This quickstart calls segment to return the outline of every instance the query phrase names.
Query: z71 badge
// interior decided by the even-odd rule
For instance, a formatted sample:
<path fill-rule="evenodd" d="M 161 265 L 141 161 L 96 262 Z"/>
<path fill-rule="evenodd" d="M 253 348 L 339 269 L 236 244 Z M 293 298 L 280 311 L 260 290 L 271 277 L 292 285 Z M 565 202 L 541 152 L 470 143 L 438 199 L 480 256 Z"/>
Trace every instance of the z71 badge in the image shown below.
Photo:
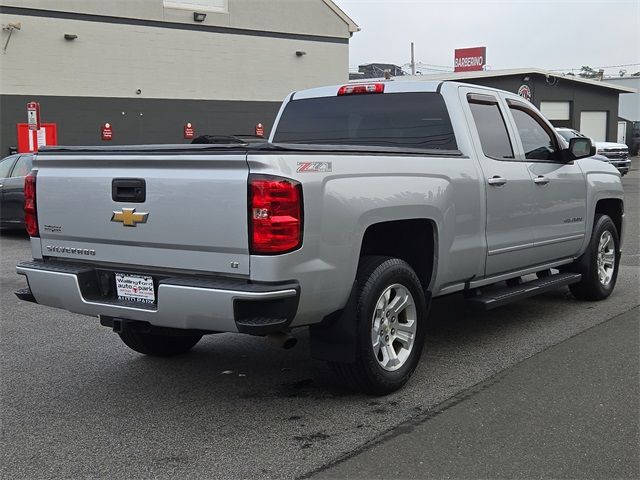
<path fill-rule="evenodd" d="M 332 172 L 332 162 L 297 162 L 297 172 L 299 173 L 312 172 L 319 173 Z"/>

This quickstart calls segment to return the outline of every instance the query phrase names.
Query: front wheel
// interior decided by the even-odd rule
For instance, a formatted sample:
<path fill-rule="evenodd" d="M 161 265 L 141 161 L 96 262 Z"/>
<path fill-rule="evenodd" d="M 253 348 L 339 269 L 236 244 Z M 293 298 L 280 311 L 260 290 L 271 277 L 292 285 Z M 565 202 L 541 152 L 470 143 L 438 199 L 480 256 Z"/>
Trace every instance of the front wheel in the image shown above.
<path fill-rule="evenodd" d="M 620 257 L 619 250 L 619 238 L 617 228 L 609 216 L 598 214 L 595 219 L 591 239 L 583 260 L 586 266 L 586 270 L 581 272 L 583 276 L 581 282 L 569 286 L 574 297 L 583 300 L 603 300 L 611 294 L 616 284 Z"/>
<path fill-rule="evenodd" d="M 130 330 L 126 330 L 118 334 L 122 341 L 130 348 L 139 353 L 152 356 L 167 357 L 177 355 L 188 351 L 201 340 L 202 335 L 160 335 Z"/>
<path fill-rule="evenodd" d="M 409 264 L 399 259 L 375 256 L 361 258 L 357 276 L 357 289 L 356 348 L 356 357 L 354 363 L 330 363 L 333 369 L 348 387 L 371 394 L 382 395 L 390 393 L 400 388 L 408 381 L 419 361 L 424 341 L 425 330 L 426 302 L 420 281 Z"/>

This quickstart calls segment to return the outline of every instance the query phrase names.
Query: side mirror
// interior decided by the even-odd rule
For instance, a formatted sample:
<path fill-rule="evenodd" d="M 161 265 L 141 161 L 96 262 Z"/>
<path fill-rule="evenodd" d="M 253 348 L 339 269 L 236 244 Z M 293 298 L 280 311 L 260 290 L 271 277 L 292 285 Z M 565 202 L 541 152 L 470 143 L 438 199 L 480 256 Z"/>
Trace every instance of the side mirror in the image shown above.
<path fill-rule="evenodd" d="M 592 156 L 596 154 L 596 147 L 592 144 L 591 139 L 587 138 L 580 137 L 576 137 L 571 139 L 570 138 L 568 152 L 569 150 L 569 158 L 573 160 L 584 158 Z"/>

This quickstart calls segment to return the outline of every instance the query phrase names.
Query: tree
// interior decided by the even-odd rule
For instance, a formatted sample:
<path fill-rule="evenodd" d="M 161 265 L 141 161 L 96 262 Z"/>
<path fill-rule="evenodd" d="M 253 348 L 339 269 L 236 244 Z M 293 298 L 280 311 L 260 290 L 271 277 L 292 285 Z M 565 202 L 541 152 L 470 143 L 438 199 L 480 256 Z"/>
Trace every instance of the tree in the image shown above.
<path fill-rule="evenodd" d="M 579 74 L 578 75 L 583 78 L 598 78 L 599 76 L 599 72 L 591 67 L 589 66 L 581 66 L 581 69 Z"/>

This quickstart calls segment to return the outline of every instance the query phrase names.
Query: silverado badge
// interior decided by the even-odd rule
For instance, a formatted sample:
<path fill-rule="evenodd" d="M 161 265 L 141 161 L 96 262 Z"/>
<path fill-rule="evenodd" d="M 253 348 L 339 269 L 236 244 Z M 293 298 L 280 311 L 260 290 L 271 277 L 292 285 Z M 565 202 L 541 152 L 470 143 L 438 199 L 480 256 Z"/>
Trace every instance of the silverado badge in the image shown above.
<path fill-rule="evenodd" d="M 136 227 L 138 223 L 146 223 L 149 213 L 138 212 L 138 213 L 135 212 L 135 208 L 123 208 L 122 211 L 113 211 L 113 214 L 111 218 L 111 222 L 122 222 L 124 226 L 132 227 Z"/>

